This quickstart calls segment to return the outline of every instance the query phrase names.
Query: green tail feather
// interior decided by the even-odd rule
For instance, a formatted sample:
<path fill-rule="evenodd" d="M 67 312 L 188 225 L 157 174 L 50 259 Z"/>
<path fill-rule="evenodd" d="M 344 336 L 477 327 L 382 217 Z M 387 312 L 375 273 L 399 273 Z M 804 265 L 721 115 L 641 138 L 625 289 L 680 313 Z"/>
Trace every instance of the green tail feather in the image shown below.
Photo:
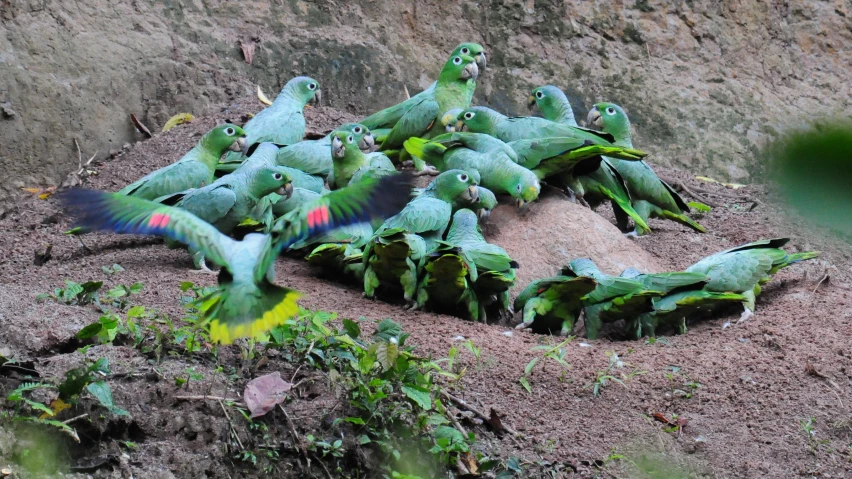
<path fill-rule="evenodd" d="M 629 198 L 625 198 L 618 195 L 601 185 L 599 188 L 602 194 L 614 202 L 631 218 L 632 218 L 637 229 L 640 234 L 646 234 L 652 231 L 647 224 L 631 205 Z"/>
<path fill-rule="evenodd" d="M 774 274 L 781 269 L 791 265 L 795 263 L 812 259 L 819 257 L 821 253 L 820 251 L 808 251 L 810 252 L 805 252 L 789 254 L 782 263 L 775 266 L 769 271 L 770 275 Z"/>
<path fill-rule="evenodd" d="M 270 330 L 296 315 L 299 309 L 297 301 L 301 295 L 296 291 L 267 283 L 259 285 L 244 285 L 240 286 L 226 285 L 219 290 L 199 300 L 204 318 L 209 325 L 210 337 L 211 341 L 224 344 L 231 344 L 235 339 L 243 337 L 261 337 Z"/>
<path fill-rule="evenodd" d="M 661 215 L 663 218 L 672 220 L 687 226 L 697 231 L 702 233 L 706 233 L 707 231 L 704 227 L 699 224 L 684 214 L 677 214 L 667 210 L 663 210 Z"/>
<path fill-rule="evenodd" d="M 611 146 L 596 145 L 600 155 L 628 161 L 639 161 L 648 155 L 643 151 L 630 148 L 626 148 Z"/>

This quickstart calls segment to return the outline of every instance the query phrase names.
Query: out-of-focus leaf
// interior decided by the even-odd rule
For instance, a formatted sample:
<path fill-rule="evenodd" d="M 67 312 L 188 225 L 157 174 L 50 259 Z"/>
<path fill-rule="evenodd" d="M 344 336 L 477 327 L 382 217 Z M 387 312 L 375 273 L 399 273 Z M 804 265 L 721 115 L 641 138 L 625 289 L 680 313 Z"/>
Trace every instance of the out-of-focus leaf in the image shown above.
<path fill-rule="evenodd" d="M 428 389 L 416 386 L 403 385 L 401 390 L 406 396 L 417 404 L 426 411 L 431 410 L 432 404 L 430 393 Z"/>
<path fill-rule="evenodd" d="M 180 113 L 170 118 L 163 127 L 162 130 L 164 132 L 168 131 L 176 126 L 190 122 L 194 119 L 194 115 L 187 113 Z"/>
<path fill-rule="evenodd" d="M 805 131 L 794 132 L 772 144 L 767 150 L 774 181 L 779 185 L 788 204 L 804 216 L 821 225 L 847 235 L 852 235 L 852 122 L 825 126 L 817 126 Z"/>
<path fill-rule="evenodd" d="M 710 212 L 712 208 L 709 206 L 703 203 L 695 201 L 693 201 L 688 203 L 688 206 L 693 209 L 701 213 L 705 213 Z"/>
<path fill-rule="evenodd" d="M 727 183 L 721 182 L 712 178 L 704 176 L 696 176 L 695 178 L 698 180 L 707 182 L 712 183 L 716 183 L 731 189 L 738 189 L 747 186 L 747 185 L 735 183 Z"/>
<path fill-rule="evenodd" d="M 103 381 L 97 381 L 88 384 L 87 389 L 100 403 L 103 406 L 112 413 L 119 416 L 126 416 L 130 414 L 122 409 L 115 406 L 111 390 L 108 384 Z"/>

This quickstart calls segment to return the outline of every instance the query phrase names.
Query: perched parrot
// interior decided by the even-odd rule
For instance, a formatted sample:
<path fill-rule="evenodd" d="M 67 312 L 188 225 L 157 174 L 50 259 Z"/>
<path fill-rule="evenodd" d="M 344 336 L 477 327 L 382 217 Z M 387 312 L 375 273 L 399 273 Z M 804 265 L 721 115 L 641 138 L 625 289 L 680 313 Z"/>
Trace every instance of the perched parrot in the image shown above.
<path fill-rule="evenodd" d="M 329 179 L 329 186 L 332 190 L 341 188 L 347 186 L 355 173 L 363 167 L 369 167 L 370 163 L 370 158 L 359 149 L 356 139 L 352 132 L 342 131 L 335 131 L 332 135 L 332 140 L 330 148 L 331 154 L 333 161 L 333 174 Z"/>
<path fill-rule="evenodd" d="M 584 298 L 596 288 L 596 281 L 591 278 L 580 276 L 560 276 L 532 281 L 520 294 L 515 300 L 513 310 L 522 312 L 522 322 L 515 329 L 530 329 L 535 332 L 553 334 L 554 332 L 562 336 L 566 336 L 570 334 L 578 317 L 582 310 Z"/>
<path fill-rule="evenodd" d="M 284 215 L 295 209 L 299 208 L 303 205 L 313 201 L 322 196 L 321 194 L 304 188 L 294 187 L 289 198 L 280 197 L 272 202 L 272 212 L 274 217 L 279 217 Z"/>
<path fill-rule="evenodd" d="M 475 211 L 482 222 L 487 221 L 491 212 L 498 204 L 495 194 L 490 190 L 484 187 L 477 185 L 477 193 L 478 199 L 474 202 L 461 198 L 457 199 L 453 205 L 453 211 L 465 208 Z M 422 188 L 415 188 L 413 191 L 414 196 L 418 196 L 426 189 Z M 478 174 L 474 175 L 470 170 L 468 170 L 474 178 L 478 184 Z"/>
<path fill-rule="evenodd" d="M 481 106 L 474 106 L 466 109 L 457 116 L 459 120 L 467 130 L 471 132 L 487 134 L 506 142 L 544 138 L 559 138 L 566 137 L 587 140 L 596 145 L 612 146 L 616 139 L 609 133 L 558 123 L 539 117 L 508 117 L 492 109 Z"/>
<path fill-rule="evenodd" d="M 540 182 L 535 173 L 517 163 L 515 152 L 508 145 L 488 135 L 472 133 L 461 133 L 457 132 L 440 135 L 430 141 L 419 138 L 412 138 L 405 142 L 405 147 L 412 156 L 420 158 L 436 167 L 440 171 L 455 169 L 475 170 L 480 176 L 482 185 L 497 194 L 508 194 L 514 197 L 519 207 L 537 199 L 540 192 Z"/>
<path fill-rule="evenodd" d="M 437 176 L 423 192 L 412 200 L 400 213 L 386 220 L 376 231 L 374 238 L 366 246 L 363 257 L 365 266 L 364 282 L 365 296 L 374 298 L 376 289 L 380 286 L 402 287 L 405 300 L 409 302 L 409 306 L 414 306 L 417 281 L 423 262 L 441 239 L 450 222 L 452 213 L 452 206 L 459 198 L 473 203 L 478 200 L 475 180 L 464 170 L 449 170 Z"/>
<path fill-rule="evenodd" d="M 390 159 L 384 154 L 380 152 L 374 152 L 367 155 L 370 164 L 360 167 L 351 177 L 350 184 L 360 181 L 364 178 L 377 178 L 389 175 L 395 173 L 396 169 Z"/>
<path fill-rule="evenodd" d="M 366 181 L 350 188 L 334 192 L 281 218 L 272 235 L 251 233 L 241 241 L 233 240 L 196 216 L 184 210 L 130 197 L 83 189 L 73 189 L 60 194 L 60 199 L 79 223 L 91 229 L 112 231 L 116 233 L 160 235 L 175 241 L 188 244 L 221 266 L 218 290 L 199 300 L 204 320 L 209 325 L 211 341 L 228 344 L 241 337 L 258 337 L 298 313 L 299 292 L 274 285 L 274 262 L 279 253 L 296 241 L 346 225 L 392 215 L 399 211 L 408 200 L 411 187 L 410 175 L 396 175 L 373 181 Z"/>
<path fill-rule="evenodd" d="M 291 145 L 301 141 L 305 134 L 306 125 L 303 110 L 308 103 L 313 101 L 319 103 L 321 94 L 318 82 L 312 78 L 302 76 L 294 78 L 287 82 L 271 105 L 260 111 L 245 124 L 243 128 L 247 134 L 247 142 L 249 146 L 256 143 L 269 142 L 284 145 Z M 243 156 L 233 152 L 225 157 L 225 162 L 239 162 Z"/>
<path fill-rule="evenodd" d="M 465 315 L 474 320 L 478 320 L 479 310 L 479 301 L 472 287 L 477 277 L 476 267 L 465 252 L 450 242 L 440 241 L 434 251 L 429 254 L 422 268 L 424 274 L 417 285 L 416 308 L 421 309 L 436 307 L 440 310 L 448 310 L 456 313 L 460 307 L 464 310 Z"/>
<path fill-rule="evenodd" d="M 243 152 L 247 146 L 246 134 L 240 127 L 230 124 L 224 124 L 216 127 L 202 136 L 197 145 L 175 163 L 151 173 L 120 190 L 119 194 L 150 200 L 166 195 L 211 184 L 214 180 L 214 172 L 221 156 L 227 151 Z"/>
<path fill-rule="evenodd" d="M 789 238 L 775 238 L 777 239 L 760 240 L 723 251 L 707 257 L 687 268 L 686 272 L 695 272 L 707 275 L 708 282 L 704 289 L 711 292 L 728 292 L 741 293 L 746 297 L 743 301 L 744 311 L 739 321 L 744 321 L 753 315 L 756 296 L 760 294 L 762 285 L 768 282 L 777 271 L 794 263 L 819 257 L 820 252 L 814 251 L 789 254 L 781 248 L 789 241 Z"/>
<path fill-rule="evenodd" d="M 317 176 L 325 180 L 332 171 L 333 163 L 331 152 L 332 133 L 318 140 L 305 140 L 289 145 L 279 145 L 276 161 L 278 165 L 294 168 L 313 176 Z M 336 131 L 347 131 L 352 133 L 362 152 L 368 153 L 373 150 L 375 141 L 370 131 L 362 125 L 355 123 L 348 123 L 338 127 Z M 236 161 L 219 164 L 217 170 L 224 173 L 232 172 L 240 165 L 243 159 L 241 158 Z"/>
<path fill-rule="evenodd" d="M 699 232 L 707 232 L 704 228 L 685 214 L 691 210 L 676 191 L 658 177 L 647 163 L 643 161 L 634 162 L 622 161 L 611 157 L 607 160 L 613 165 L 625 182 L 634 210 L 646 222 L 649 217 L 669 219 L 685 225 Z M 612 135 L 616 140 L 616 146 L 632 147 L 629 121 L 624 111 L 620 106 L 609 103 L 598 103 L 589 111 L 588 123 Z M 614 209 L 620 228 L 626 229 L 627 219 L 620 209 Z M 635 234 L 640 235 L 646 232 L 637 227 Z"/>
<path fill-rule="evenodd" d="M 466 55 L 455 55 L 450 58 L 442 69 L 433 94 L 425 96 L 410 107 L 393 127 L 380 146 L 383 151 L 400 148 L 406 140 L 412 137 L 431 137 L 444 132 L 441 121 L 445 114 L 454 109 L 464 109 L 468 107 L 478 73 L 478 67 L 474 58 Z"/>
<path fill-rule="evenodd" d="M 289 197 L 293 190 L 290 179 L 282 167 L 273 166 L 243 170 L 227 175 L 204 187 L 164 196 L 157 199 L 157 203 L 178 207 L 191 213 L 195 216 L 208 223 L 224 234 L 229 235 L 234 228 L 246 219 L 259 220 L 255 209 L 264 197 L 272 193 L 276 193 L 284 197 Z M 203 251 L 194 249 L 188 244 L 195 268 L 207 270 Z"/>
<path fill-rule="evenodd" d="M 591 208 L 596 209 L 604 200 L 609 200 L 614 210 L 619 208 L 633 220 L 638 233 L 644 234 L 651 231 L 643 218 L 633 209 L 629 193 L 622 177 L 608 159 L 604 156 L 598 169 L 575 175 L 574 181 L 569 180 L 567 186 L 581 202 L 586 202 Z M 530 107 L 537 106 L 545 119 L 572 126 L 578 126 L 570 103 L 564 93 L 558 87 L 547 85 L 532 90 L 530 97 Z"/>
<path fill-rule="evenodd" d="M 434 100 L 438 82 L 433 82 L 427 89 L 408 99 L 398 104 L 375 113 L 359 122 L 372 130 L 383 129 L 391 130 L 408 111 L 425 100 Z M 474 43 L 462 43 L 455 48 L 449 57 L 465 56 L 474 58 L 480 75 L 486 68 L 486 56 L 481 45 Z M 462 103 L 470 105 L 475 87 L 475 80 L 469 80 L 464 89 L 465 97 Z"/>
<path fill-rule="evenodd" d="M 373 236 L 374 231 L 370 223 L 358 223 L 330 231 L 307 241 L 303 241 L 293 245 L 291 249 L 299 249 L 310 248 L 310 252 L 305 257 L 308 263 L 321 269 L 336 278 L 341 274 L 362 283 L 364 275 L 363 248 Z"/>
<path fill-rule="evenodd" d="M 602 323 L 610 323 L 620 320 L 629 320 L 654 309 L 652 301 L 681 288 L 699 289 L 707 282 L 704 274 L 679 272 L 631 275 L 628 279 L 623 272 L 621 276 L 613 276 L 602 273 L 590 259 L 582 258 L 573 260 L 559 273 L 565 276 L 580 276 L 592 278 L 597 282 L 596 288 L 586 298 L 584 303 L 586 338 L 597 339 Z"/>
<path fill-rule="evenodd" d="M 725 305 L 746 301 L 745 295 L 731 292 L 713 292 L 702 289 L 680 290 L 660 298 L 653 298 L 653 311 L 644 313 L 633 319 L 627 321 L 626 328 L 627 334 L 637 339 L 644 336 L 655 337 L 657 329 L 661 326 L 668 326 L 674 329 L 679 334 L 685 334 L 687 318 L 700 314 L 705 314 Z"/>

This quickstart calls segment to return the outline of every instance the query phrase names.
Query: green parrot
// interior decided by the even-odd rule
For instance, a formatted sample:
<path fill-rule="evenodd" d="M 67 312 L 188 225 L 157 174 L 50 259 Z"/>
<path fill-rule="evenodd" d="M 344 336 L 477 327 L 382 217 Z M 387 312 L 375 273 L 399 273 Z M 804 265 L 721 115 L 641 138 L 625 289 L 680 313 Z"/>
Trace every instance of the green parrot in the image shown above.
<path fill-rule="evenodd" d="M 655 337 L 657 329 L 661 326 L 670 326 L 679 334 L 686 334 L 686 318 L 701 314 L 705 314 L 725 305 L 746 301 L 745 295 L 731 292 L 713 292 L 702 289 L 680 290 L 668 295 L 652 299 L 653 311 L 644 313 L 635 318 L 628 321 L 626 327 L 627 334 L 639 340 L 642 336 Z"/>
<path fill-rule="evenodd" d="M 228 344 L 241 337 L 259 337 L 298 313 L 298 291 L 274 285 L 274 262 L 280 252 L 296 241 L 346 225 L 395 214 L 404 206 L 410 196 L 411 176 L 406 174 L 362 182 L 355 186 L 334 192 L 283 217 L 276 224 L 273 234 L 250 233 L 240 241 L 233 240 L 188 211 L 126 196 L 84 189 L 72 189 L 59 194 L 60 200 L 80 224 L 94 230 L 107 230 L 115 233 L 157 235 L 189 245 L 222 266 L 218 278 L 219 290 L 199 299 L 201 313 L 209 328 L 211 341 Z"/>
<path fill-rule="evenodd" d="M 596 288 L 596 281 L 591 278 L 580 276 L 558 276 L 537 280 L 530 283 L 514 301 L 514 311 L 522 311 L 522 321 L 515 329 L 530 329 L 535 332 L 542 333 L 556 333 L 562 336 L 566 336 L 570 334 L 578 317 L 582 310 L 584 298 Z"/>
<path fill-rule="evenodd" d="M 256 208 L 263 198 L 270 193 L 276 193 L 284 197 L 289 197 L 293 190 L 291 181 L 282 167 L 273 166 L 241 170 L 223 177 L 204 187 L 160 197 L 155 202 L 184 209 L 204 221 L 210 224 L 226 235 L 231 233 L 240 223 L 247 219 L 258 220 Z M 202 251 L 192 249 L 191 244 L 189 251 L 193 258 L 194 265 L 197 269 L 208 270 Z M 266 223 L 272 223 L 270 218 Z"/>
<path fill-rule="evenodd" d="M 227 151 L 243 152 L 247 146 L 246 135 L 242 128 L 231 124 L 224 124 L 216 127 L 202 136 L 197 145 L 182 157 L 179 161 L 168 166 L 152 172 L 120 190 L 119 194 L 150 200 L 166 195 L 211 184 L 214 180 L 214 172 L 221 156 Z"/>
<path fill-rule="evenodd" d="M 519 208 L 537 199 L 541 189 L 539 179 L 535 173 L 517 163 L 515 151 L 501 141 L 488 135 L 481 134 L 456 132 L 443 134 L 429 141 L 419 138 L 412 138 L 405 142 L 405 148 L 412 156 L 420 158 L 433 165 L 440 171 L 455 169 L 475 170 L 481 178 L 482 185 L 497 194 L 508 194 L 514 197 Z"/>
<path fill-rule="evenodd" d="M 622 177 L 605 155 L 601 161 L 599 168 L 576 175 L 573 181 L 568 179 L 568 186 L 578 199 L 595 209 L 605 200 L 609 200 L 614 210 L 619 208 L 633 220 L 637 231 L 642 234 L 649 233 L 650 229 L 643 218 L 635 211 L 631 203 L 629 193 Z M 572 126 L 578 126 L 574 116 L 572 107 L 565 94 L 557 87 L 550 85 L 545 85 L 532 90 L 530 97 L 530 107 L 537 106 L 545 119 Z"/>
<path fill-rule="evenodd" d="M 455 55 L 450 58 L 442 69 L 433 94 L 423 98 L 412 105 L 392 128 L 383 141 L 381 147 L 383 151 L 400 148 L 406 140 L 412 137 L 423 137 L 428 138 L 443 132 L 444 128 L 441 121 L 445 114 L 454 109 L 463 109 L 468 107 L 479 71 L 475 59 L 466 55 Z"/>
<path fill-rule="evenodd" d="M 485 239 L 480 228 L 477 214 L 470 209 L 460 209 L 454 214 L 452 224 L 446 238 L 446 242 L 460 249 L 464 256 L 472 262 L 477 276 L 472 278 L 474 291 L 478 300 L 479 309 L 478 314 L 473 316 L 473 320 L 486 321 L 486 309 L 492 305 L 497 305 L 499 312 L 512 312 L 509 294 L 509 290 L 514 285 L 518 263 L 512 260 L 503 248 L 497 245 L 488 243 Z"/>
<path fill-rule="evenodd" d="M 322 196 L 321 194 L 304 188 L 294 187 L 289 198 L 279 196 L 279 198 L 270 199 L 273 216 L 277 218 L 286 214 L 293 210 L 298 208 Z"/>
<path fill-rule="evenodd" d="M 358 223 L 333 230 L 306 241 L 302 241 L 293 245 L 291 249 L 295 250 L 299 249 L 310 248 L 310 252 L 305 257 L 308 263 L 321 269 L 333 277 L 338 278 L 342 275 L 353 279 L 359 282 L 363 282 L 364 273 L 363 248 L 373 236 L 374 231 L 370 223 Z"/>
<path fill-rule="evenodd" d="M 369 161 L 368 165 L 360 167 L 351 177 L 350 184 L 355 183 L 369 177 L 376 178 L 386 176 L 395 173 L 396 169 L 392 162 L 384 153 L 378 152 L 374 152 L 366 155 Z"/>
<path fill-rule="evenodd" d="M 344 131 L 335 131 L 332 135 L 332 140 L 330 149 L 333 162 L 333 174 L 329 179 L 329 185 L 332 190 L 341 188 L 348 185 L 354 174 L 361 168 L 370 166 L 370 158 L 361 151 L 355 138 L 353 133 Z"/>
<path fill-rule="evenodd" d="M 289 145 L 280 145 L 276 160 L 278 165 L 294 168 L 313 176 L 325 179 L 331 174 L 333 167 L 333 162 L 331 154 L 332 133 L 318 140 L 305 140 Z M 368 128 L 356 123 L 347 123 L 339 127 L 334 131 L 346 131 L 352 133 L 360 149 L 365 153 L 372 152 L 375 142 L 374 138 Z M 233 172 L 244 160 L 241 158 L 236 161 L 220 163 L 217 170 L 224 173 Z"/>
<path fill-rule="evenodd" d="M 391 130 L 403 116 L 415 106 L 420 104 L 425 100 L 434 100 L 438 81 L 431 84 L 427 89 L 408 99 L 398 104 L 380 111 L 369 116 L 360 122 L 371 130 L 386 129 Z M 462 43 L 455 48 L 449 58 L 460 56 L 474 57 L 480 75 L 486 69 L 486 56 L 481 45 L 474 43 Z M 475 89 L 475 80 L 469 80 L 464 90 L 465 96 L 462 103 L 469 105 L 472 100 L 473 93 Z M 381 136 L 386 136 L 386 132 Z"/>
<path fill-rule="evenodd" d="M 473 285 L 477 278 L 477 272 L 476 267 L 464 252 L 450 242 L 440 241 L 434 251 L 429 254 L 422 268 L 423 276 L 417 287 L 416 308 L 422 309 L 428 306 L 436 306 L 456 312 L 459 307 L 463 308 L 467 316 L 474 320 L 478 320 L 479 310 L 479 301 L 473 289 Z"/>
<path fill-rule="evenodd" d="M 477 200 L 473 202 L 462 198 L 457 199 L 453 204 L 453 212 L 463 208 L 471 209 L 476 212 L 481 221 L 486 222 L 491 212 L 498 204 L 496 196 L 492 191 L 484 187 L 477 185 Z M 418 196 L 426 189 L 422 188 L 416 188 L 412 191 L 414 196 Z M 475 171 L 468 170 L 475 182 L 479 182 L 478 175 Z"/>
<path fill-rule="evenodd" d="M 419 274 L 428 253 L 436 248 L 437 242 L 441 240 L 450 222 L 452 213 L 452 204 L 461 198 L 472 203 L 478 200 L 475 181 L 468 172 L 461 170 L 449 170 L 437 176 L 421 194 L 416 197 L 398 214 L 388 219 L 377 229 L 373 239 L 366 245 L 363 256 L 365 265 L 364 282 L 365 296 L 374 298 L 377 287 L 384 286 L 394 287 L 398 285 L 402 287 L 405 300 L 413 307 Z"/>
<path fill-rule="evenodd" d="M 683 288 L 700 289 L 706 282 L 705 274 L 680 272 L 653 274 L 633 274 L 631 269 L 619 276 L 613 276 L 602 273 L 590 259 L 582 258 L 573 260 L 559 273 L 565 276 L 580 276 L 592 278 L 597 282 L 596 288 L 585 298 L 584 305 L 586 337 L 590 339 L 597 339 L 602 324 L 615 322 L 619 320 L 629 320 L 654 309 L 652 301 L 658 299 L 674 290 Z"/>
<path fill-rule="evenodd" d="M 492 109 L 481 106 L 469 107 L 459 114 L 458 118 L 467 131 L 490 135 L 507 143 L 518 140 L 528 140 L 544 138 L 559 138 L 566 137 L 586 140 L 596 145 L 612 146 L 615 141 L 614 136 L 608 133 L 559 123 L 538 117 L 508 117 Z"/>
<path fill-rule="evenodd" d="M 762 285 L 768 282 L 777 271 L 794 263 L 819 257 L 820 252 L 814 251 L 790 254 L 780 248 L 789 242 L 789 238 L 775 238 L 777 239 L 760 240 L 739 246 L 708 256 L 686 269 L 687 272 L 695 272 L 707 275 L 708 282 L 704 289 L 711 292 L 727 292 L 740 293 L 746 297 L 743 301 L 744 311 L 739 321 L 744 321 L 753 315 L 756 296 L 760 294 Z"/>
<path fill-rule="evenodd" d="M 703 233 L 707 230 L 686 215 L 690 211 L 689 207 L 676 191 L 658 177 L 651 167 L 645 161 L 627 162 L 610 157 L 608 161 L 613 165 L 625 182 L 634 209 L 645 222 L 651 217 L 669 219 Z M 616 140 L 616 146 L 632 147 L 629 121 L 624 111 L 620 106 L 609 103 L 598 103 L 593 106 L 588 115 L 588 123 L 612 135 Z M 627 218 L 619 209 L 614 209 L 621 230 L 626 230 Z M 646 233 L 639 227 L 631 234 L 640 235 Z"/>
<path fill-rule="evenodd" d="M 247 134 L 247 144 L 252 145 L 256 143 L 269 142 L 284 145 L 291 145 L 301 141 L 305 134 L 306 125 L 303 110 L 305 105 L 313 101 L 319 103 L 321 94 L 318 82 L 312 78 L 301 76 L 289 80 L 271 105 L 260 111 L 245 124 L 243 128 Z M 226 156 L 224 162 L 239 162 L 244 155 L 233 153 Z"/>

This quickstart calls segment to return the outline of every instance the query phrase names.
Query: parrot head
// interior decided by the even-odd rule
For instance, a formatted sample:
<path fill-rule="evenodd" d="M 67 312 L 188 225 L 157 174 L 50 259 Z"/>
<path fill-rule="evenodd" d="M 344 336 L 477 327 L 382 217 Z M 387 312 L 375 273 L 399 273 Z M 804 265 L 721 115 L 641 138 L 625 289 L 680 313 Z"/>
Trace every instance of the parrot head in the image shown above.
<path fill-rule="evenodd" d="M 464 110 L 457 108 L 456 109 L 452 109 L 447 112 L 441 117 L 440 121 L 444 128 L 444 132 L 448 133 L 452 133 L 458 131 L 462 125 L 458 118 L 459 114 Z"/>
<path fill-rule="evenodd" d="M 630 279 L 635 279 L 643 275 L 643 273 L 637 269 L 632 267 L 624 270 L 620 275 L 620 277 Z"/>
<path fill-rule="evenodd" d="M 601 272 L 592 260 L 588 258 L 578 258 L 569 262 L 569 263 L 563 270 L 563 274 L 570 272 L 577 276 L 589 277 L 595 279 L 601 274 Z"/>
<path fill-rule="evenodd" d="M 292 79 L 285 85 L 279 97 L 286 97 L 298 99 L 304 105 L 310 103 L 319 104 L 321 97 L 321 93 L 319 83 L 310 77 L 300 76 Z"/>
<path fill-rule="evenodd" d="M 500 118 L 499 114 L 490 108 L 479 106 L 475 106 L 467 109 L 460 113 L 458 117 L 464 130 L 476 133 L 490 133 L 494 131 Z"/>
<path fill-rule="evenodd" d="M 460 43 L 454 50 L 451 55 L 452 56 L 465 55 L 474 58 L 480 73 L 485 70 L 487 61 L 484 49 L 480 44 L 474 43 Z"/>
<path fill-rule="evenodd" d="M 590 110 L 588 114 L 587 121 L 589 127 L 601 131 L 611 134 L 617 141 L 625 139 L 630 137 L 630 124 L 626 114 L 621 106 L 611 103 L 596 103 Z"/>
<path fill-rule="evenodd" d="M 433 181 L 436 196 L 446 201 L 451 203 L 458 199 L 471 203 L 477 202 L 479 197 L 479 192 L 477 187 L 477 183 L 472 175 L 467 171 L 459 169 L 452 169 L 438 175 Z"/>
<path fill-rule="evenodd" d="M 369 129 L 363 125 L 356 123 L 347 123 L 338 127 L 335 131 L 347 131 L 353 134 L 355 141 L 357 141 L 359 149 L 364 153 L 368 153 L 372 152 L 375 146 L 375 139 Z"/>
<path fill-rule="evenodd" d="M 201 142 L 215 152 L 219 152 L 223 153 L 227 151 L 243 152 L 247 147 L 246 132 L 238 126 L 229 123 L 225 123 L 216 127 L 204 135 Z"/>
<path fill-rule="evenodd" d="M 455 212 L 452 219 L 452 228 L 454 229 L 473 230 L 477 228 L 478 224 L 478 215 L 469 209 L 463 208 Z"/>
<path fill-rule="evenodd" d="M 466 55 L 454 55 L 446 62 L 440 73 L 438 81 L 444 83 L 449 83 L 457 81 L 461 81 L 476 80 L 479 73 L 479 68 L 474 58 Z"/>
<path fill-rule="evenodd" d="M 516 201 L 518 207 L 522 208 L 526 205 L 538 199 L 541 189 L 539 180 L 533 172 L 523 169 L 514 179 L 515 185 L 507 188 Z"/>
<path fill-rule="evenodd" d="M 292 196 L 293 192 L 292 180 L 283 167 L 275 166 L 267 166 L 259 168 L 253 176 L 250 187 L 252 192 L 257 198 L 261 198 L 271 193 L 275 193 L 288 199 Z"/>
<path fill-rule="evenodd" d="M 544 85 L 536 88 L 532 90 L 529 99 L 529 108 L 537 107 L 545 116 L 549 116 L 548 113 L 556 111 L 561 106 L 568 102 L 567 98 L 563 92 L 557 87 L 550 85 Z"/>
<path fill-rule="evenodd" d="M 354 153 L 354 151 L 360 149 L 355 135 L 352 131 L 338 130 L 332 133 L 332 143 L 331 147 L 332 157 L 335 159 L 342 159 L 346 157 L 347 152 Z"/>

